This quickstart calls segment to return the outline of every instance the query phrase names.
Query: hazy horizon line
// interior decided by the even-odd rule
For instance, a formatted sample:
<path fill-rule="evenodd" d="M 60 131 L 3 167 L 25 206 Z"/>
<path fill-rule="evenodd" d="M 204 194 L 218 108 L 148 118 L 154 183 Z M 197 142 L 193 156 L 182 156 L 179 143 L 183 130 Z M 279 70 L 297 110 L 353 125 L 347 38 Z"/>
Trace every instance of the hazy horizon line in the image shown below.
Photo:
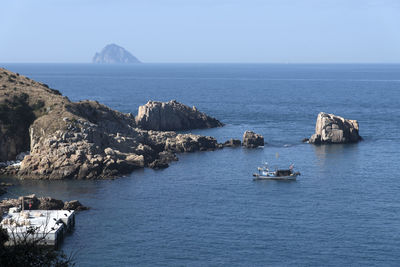
<path fill-rule="evenodd" d="M 102 63 L 80 62 L 0 62 L 0 64 L 75 64 L 98 65 L 108 65 L 106 66 L 115 65 L 135 65 L 158 64 L 268 64 L 287 65 L 304 64 L 308 65 L 315 64 L 344 64 L 342 65 L 351 64 L 400 64 L 400 62 L 151 62 L 129 63 Z"/>

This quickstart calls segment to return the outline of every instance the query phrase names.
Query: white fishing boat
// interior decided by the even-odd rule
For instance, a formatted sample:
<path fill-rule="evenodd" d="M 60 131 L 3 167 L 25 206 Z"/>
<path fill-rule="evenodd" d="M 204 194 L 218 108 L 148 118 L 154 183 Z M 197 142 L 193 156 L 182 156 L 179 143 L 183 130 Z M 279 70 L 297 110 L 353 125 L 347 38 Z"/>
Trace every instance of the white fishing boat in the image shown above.
<path fill-rule="evenodd" d="M 255 181 L 260 180 L 284 180 L 288 181 L 292 180 L 296 180 L 298 178 L 296 177 L 300 175 L 300 172 L 295 172 L 294 170 L 294 166 L 292 163 L 289 167 L 289 169 L 277 169 L 273 171 L 270 170 L 267 163 L 265 163 L 263 167 L 258 167 L 258 173 L 254 173 L 253 176 L 254 176 L 253 180 Z"/>

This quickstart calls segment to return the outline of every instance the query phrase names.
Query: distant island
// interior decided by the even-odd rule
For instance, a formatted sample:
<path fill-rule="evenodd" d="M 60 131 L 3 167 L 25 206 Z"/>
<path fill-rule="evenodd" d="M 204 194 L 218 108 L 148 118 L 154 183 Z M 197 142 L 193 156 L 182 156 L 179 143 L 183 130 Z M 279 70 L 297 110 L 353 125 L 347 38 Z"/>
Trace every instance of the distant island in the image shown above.
<path fill-rule="evenodd" d="M 115 44 L 109 44 L 102 49 L 100 53 L 96 53 L 92 59 L 92 63 L 107 64 L 132 64 L 141 63 L 139 60 L 128 51 L 122 47 Z"/>

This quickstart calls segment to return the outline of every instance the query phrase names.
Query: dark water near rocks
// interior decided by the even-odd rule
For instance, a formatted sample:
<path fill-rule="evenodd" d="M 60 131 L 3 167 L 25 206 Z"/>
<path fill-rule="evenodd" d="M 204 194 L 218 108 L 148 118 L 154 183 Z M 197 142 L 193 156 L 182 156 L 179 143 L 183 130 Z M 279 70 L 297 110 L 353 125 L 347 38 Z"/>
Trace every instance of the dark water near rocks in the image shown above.
<path fill-rule="evenodd" d="M 66 200 L 78 199 L 93 209 L 77 215 L 77 226 L 72 235 L 65 239 L 63 249 L 76 253 L 77 266 L 341 266 L 394 266 L 400 264 L 400 176 L 398 171 L 400 155 L 400 65 L 286 65 L 240 64 L 234 65 L 146 64 L 134 66 L 104 66 L 64 64 L 2 64 L 7 68 L 48 84 L 74 100 L 95 99 L 123 112 L 137 113 L 137 107 L 150 99 L 167 101 L 173 99 L 192 105 L 226 123 L 224 128 L 194 131 L 201 134 L 214 136 L 221 142 L 229 138 L 239 138 L 247 128 L 263 134 L 268 144 L 263 148 L 248 150 L 240 148 L 180 155 L 180 160 L 164 170 L 157 171 L 146 169 L 120 179 L 103 181 L 23 181 L 11 191 L 17 194 L 33 192 Z M 300 143 L 301 139 L 313 133 L 316 117 L 321 110 L 360 121 L 360 133 L 366 141 L 354 145 L 316 146 Z M 268 161 L 273 165 L 287 166 L 293 162 L 302 174 L 297 182 L 253 182 L 250 175 L 262 161 Z"/>

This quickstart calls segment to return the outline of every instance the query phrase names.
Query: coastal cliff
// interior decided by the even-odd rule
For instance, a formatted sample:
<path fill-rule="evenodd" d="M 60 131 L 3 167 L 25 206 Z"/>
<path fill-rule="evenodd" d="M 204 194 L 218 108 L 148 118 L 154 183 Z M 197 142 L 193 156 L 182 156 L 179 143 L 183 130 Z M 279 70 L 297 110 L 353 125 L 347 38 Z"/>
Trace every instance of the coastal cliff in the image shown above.
<path fill-rule="evenodd" d="M 121 113 L 95 101 L 72 102 L 56 90 L 18 74 L 0 68 L 0 123 L 1 161 L 15 160 L 16 156 L 22 152 L 29 152 L 22 160 L 20 164 L 16 164 L 0 167 L 0 174 L 6 174 L 22 178 L 41 179 L 90 179 L 115 177 L 130 173 L 136 169 L 145 167 L 158 168 L 167 167 L 170 162 L 177 159 L 175 153 L 211 150 L 223 147 L 213 137 L 190 134 L 179 134 L 173 131 L 155 131 L 142 128 L 133 115 Z M 205 126 L 214 128 L 214 124 Z M 170 130 L 180 130 L 171 127 Z"/>
<path fill-rule="evenodd" d="M 102 49 L 101 52 L 95 54 L 92 60 L 92 63 L 109 64 L 132 64 L 141 63 L 138 59 L 125 49 L 115 44 L 109 44 Z"/>

